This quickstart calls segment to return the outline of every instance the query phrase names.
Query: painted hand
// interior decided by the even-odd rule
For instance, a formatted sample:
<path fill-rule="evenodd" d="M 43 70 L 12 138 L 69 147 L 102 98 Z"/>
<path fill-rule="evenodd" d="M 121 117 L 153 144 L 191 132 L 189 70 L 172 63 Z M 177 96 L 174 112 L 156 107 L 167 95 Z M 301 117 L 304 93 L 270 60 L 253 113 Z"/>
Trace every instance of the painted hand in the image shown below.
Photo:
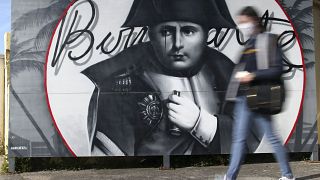
<path fill-rule="evenodd" d="M 190 132 L 195 125 L 199 117 L 200 111 L 199 107 L 193 102 L 187 98 L 182 96 L 180 97 L 176 95 L 170 95 L 169 98 L 169 102 L 167 103 L 168 111 L 168 116 L 170 120 L 180 128 L 185 130 L 186 131 Z"/>

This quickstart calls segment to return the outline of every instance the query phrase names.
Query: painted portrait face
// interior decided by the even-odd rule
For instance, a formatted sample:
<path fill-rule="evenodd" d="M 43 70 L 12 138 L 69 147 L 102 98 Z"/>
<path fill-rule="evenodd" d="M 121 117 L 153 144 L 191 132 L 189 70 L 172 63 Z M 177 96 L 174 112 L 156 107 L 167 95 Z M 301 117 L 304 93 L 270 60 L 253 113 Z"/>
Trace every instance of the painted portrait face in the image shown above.
<path fill-rule="evenodd" d="M 162 65 L 163 65 L 170 70 L 186 70 L 193 67 L 195 65 L 201 60 L 201 57 L 206 46 L 208 35 L 208 31 L 201 26 L 197 24 L 189 22 L 175 22 L 167 22 L 161 23 L 150 28 L 149 34 L 151 42 L 155 51 L 157 57 Z"/>

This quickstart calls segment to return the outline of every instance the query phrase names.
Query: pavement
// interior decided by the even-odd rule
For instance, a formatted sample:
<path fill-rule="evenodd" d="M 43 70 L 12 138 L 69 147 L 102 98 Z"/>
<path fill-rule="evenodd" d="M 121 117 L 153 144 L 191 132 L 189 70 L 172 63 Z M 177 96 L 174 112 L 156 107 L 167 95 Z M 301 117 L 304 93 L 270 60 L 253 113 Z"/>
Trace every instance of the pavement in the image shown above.
<path fill-rule="evenodd" d="M 71 180 L 75 179 L 80 180 L 98 180 L 102 179 L 109 180 L 218 180 L 222 179 L 224 174 L 227 170 L 227 166 L 209 166 L 207 167 L 189 167 L 166 170 L 162 170 L 158 168 L 121 169 L 105 169 L 99 170 L 91 169 L 87 170 L 71 171 L 64 170 L 60 171 L 47 171 L 13 174 L 6 174 L 0 175 L 0 180 Z M 262 163 L 260 164 L 246 164 L 242 166 L 238 180 L 274 180 L 279 178 L 280 174 L 277 163 Z M 290 163 L 297 180 L 313 180 L 320 179 L 320 162 L 299 161 Z"/>

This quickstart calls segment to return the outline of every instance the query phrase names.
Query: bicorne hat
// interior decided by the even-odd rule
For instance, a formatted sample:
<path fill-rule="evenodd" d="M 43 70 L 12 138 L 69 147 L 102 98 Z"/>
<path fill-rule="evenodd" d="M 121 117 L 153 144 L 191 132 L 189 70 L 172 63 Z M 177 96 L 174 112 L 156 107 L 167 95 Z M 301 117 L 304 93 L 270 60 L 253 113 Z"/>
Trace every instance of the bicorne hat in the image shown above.
<path fill-rule="evenodd" d="M 225 0 L 134 0 L 130 11 L 125 22 L 121 27 L 137 27 L 150 26 L 155 25 L 159 23 L 171 21 L 184 21 L 196 23 L 209 28 L 235 28 L 236 26 L 230 14 L 227 6 Z"/>

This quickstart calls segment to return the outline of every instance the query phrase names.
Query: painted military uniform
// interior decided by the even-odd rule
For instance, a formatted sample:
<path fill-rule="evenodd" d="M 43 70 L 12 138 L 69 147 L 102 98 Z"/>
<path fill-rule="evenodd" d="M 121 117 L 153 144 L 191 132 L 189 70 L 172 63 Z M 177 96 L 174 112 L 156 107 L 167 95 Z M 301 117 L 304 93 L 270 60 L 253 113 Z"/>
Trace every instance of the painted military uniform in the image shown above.
<path fill-rule="evenodd" d="M 83 72 L 96 86 L 90 102 L 88 114 L 88 132 L 93 155 L 171 155 L 221 153 L 219 152 L 229 153 L 231 138 L 231 115 L 232 109 L 224 103 L 224 93 L 228 83 L 234 63 L 221 53 L 206 46 L 202 58 L 192 69 L 180 71 L 167 70 L 156 57 L 151 43 L 147 42 L 128 48 L 116 56 L 90 67 Z M 150 27 L 169 21 L 195 23 L 205 29 L 220 28 L 234 28 L 235 26 L 224 0 L 134 0 L 129 13 L 122 27 Z M 170 122 L 167 109 L 168 97 L 174 91 L 179 91 L 181 95 L 189 99 L 200 108 L 200 114 L 191 132 L 182 131 L 179 136 L 170 134 Z"/>
<path fill-rule="evenodd" d="M 225 56 L 221 53 L 208 47 L 206 48 L 203 59 L 197 67 L 186 73 L 180 74 L 176 72 L 166 71 L 156 59 L 150 43 L 143 43 L 130 48 L 115 57 L 92 66 L 84 71 L 83 73 L 93 81 L 96 87 L 93 94 L 90 102 L 88 120 L 89 133 L 94 155 L 147 155 L 184 154 L 197 154 L 220 153 L 222 149 L 229 149 L 231 141 L 229 134 L 231 135 L 231 118 L 230 114 L 232 111 L 227 105 L 223 110 L 224 100 L 224 93 L 232 71 L 233 63 Z M 181 95 L 190 99 L 201 108 L 199 120 L 191 132 L 183 132 L 178 136 L 171 135 L 169 131 L 170 122 L 167 116 L 167 109 L 166 105 L 169 96 L 173 90 L 181 91 Z"/>

